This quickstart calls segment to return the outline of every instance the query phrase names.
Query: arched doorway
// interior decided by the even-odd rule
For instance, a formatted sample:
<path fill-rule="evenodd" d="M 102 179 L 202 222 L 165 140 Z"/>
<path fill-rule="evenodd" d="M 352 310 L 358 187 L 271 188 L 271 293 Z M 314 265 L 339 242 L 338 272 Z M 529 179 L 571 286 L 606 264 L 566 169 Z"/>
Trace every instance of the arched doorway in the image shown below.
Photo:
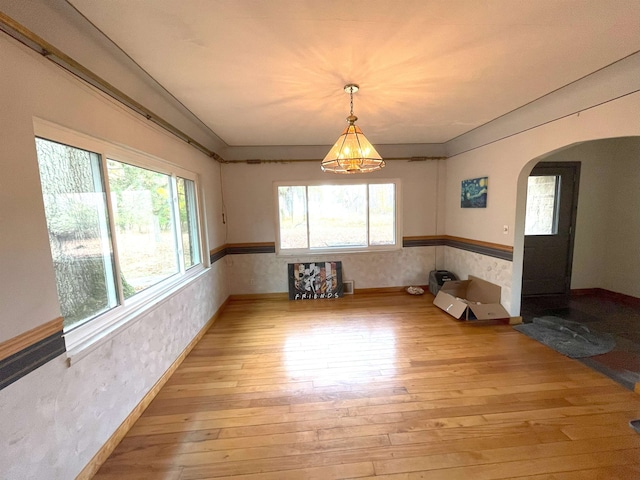
<path fill-rule="evenodd" d="M 522 268 L 522 297 L 521 312 L 525 320 L 530 316 L 551 315 L 585 324 L 592 330 L 612 334 L 616 340 L 616 348 L 609 353 L 581 360 L 615 379 L 629 388 L 640 388 L 640 280 L 640 137 L 623 137 L 589 141 L 569 146 L 532 160 L 523 169 L 519 177 L 516 243 L 520 255 L 514 265 Z M 562 304 L 539 304 L 533 308 L 528 302 L 525 285 L 527 279 L 526 264 L 526 206 L 531 174 L 540 168 L 550 167 L 561 162 L 580 162 L 580 192 L 578 197 L 575 227 L 575 243 L 570 273 L 569 295 Z M 548 191 L 553 190 L 553 186 L 547 186 Z"/>
<path fill-rule="evenodd" d="M 570 290 L 600 288 L 635 297 L 640 297 L 640 136 L 594 140 L 573 144 L 531 160 L 522 168 L 518 182 L 514 255 L 514 268 L 522 268 L 524 261 L 527 193 L 530 176 L 535 166 L 550 166 L 567 163 L 580 163 L 580 191 L 577 204 L 577 215 L 574 229 L 575 245 L 572 262 Z M 524 272 L 519 271 L 519 277 L 523 286 Z"/>

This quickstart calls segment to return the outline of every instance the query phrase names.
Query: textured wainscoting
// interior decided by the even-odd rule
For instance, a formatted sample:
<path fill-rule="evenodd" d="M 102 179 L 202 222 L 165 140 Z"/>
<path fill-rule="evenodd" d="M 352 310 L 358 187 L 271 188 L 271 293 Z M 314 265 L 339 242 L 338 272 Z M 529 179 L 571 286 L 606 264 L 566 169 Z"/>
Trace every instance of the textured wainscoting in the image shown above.
<path fill-rule="evenodd" d="M 153 309 L 109 341 L 69 367 L 64 355 L 59 356 L 6 388 L 0 392 L 0 409 L 3 421 L 2 427 L 4 446 L 0 451 L 1 478 L 65 480 L 75 478 L 193 339 L 228 296 L 224 262 L 216 262 L 208 272 Z"/>
<path fill-rule="evenodd" d="M 512 272 L 512 262 L 510 261 L 478 253 L 447 246 L 444 247 L 444 257 L 445 269 L 453 272 L 465 280 L 468 275 L 473 275 L 498 285 L 502 287 L 501 294 L 501 303 L 508 312 L 511 306 Z"/>
<path fill-rule="evenodd" d="M 332 260 L 343 261 L 343 280 L 354 280 L 356 290 L 361 289 L 393 287 L 428 284 L 428 273 L 437 267 L 449 269 L 464 278 L 471 274 L 502 286 L 502 303 L 508 310 L 511 303 L 512 247 L 449 236 L 425 236 L 421 237 L 404 237 L 403 248 L 396 251 L 372 253 L 356 253 L 292 257 L 276 256 L 273 243 L 225 245 L 211 252 L 212 261 L 224 261 L 228 269 L 230 294 L 237 295 L 287 292 L 287 263 Z"/>
<path fill-rule="evenodd" d="M 287 263 L 306 261 L 343 261 L 343 279 L 355 281 L 355 289 L 393 287 L 408 285 L 426 285 L 428 281 L 428 272 L 434 269 L 436 246 L 404 248 L 393 252 L 344 254 L 297 257 L 280 257 L 272 253 L 228 255 L 223 259 L 227 264 L 230 294 L 246 294 L 286 292 L 288 288 L 287 277 Z"/>

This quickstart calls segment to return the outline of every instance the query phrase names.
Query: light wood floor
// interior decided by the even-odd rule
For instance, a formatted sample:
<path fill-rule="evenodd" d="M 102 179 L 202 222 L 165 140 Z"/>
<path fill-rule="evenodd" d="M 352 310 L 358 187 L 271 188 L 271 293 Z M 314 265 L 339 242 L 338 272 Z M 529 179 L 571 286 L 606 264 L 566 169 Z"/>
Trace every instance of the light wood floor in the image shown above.
<path fill-rule="evenodd" d="M 458 322 L 431 305 L 432 296 L 415 297 L 399 294 L 357 295 L 334 301 L 233 300 L 216 323 L 193 350 L 95 477 L 99 480 L 167 479 L 194 480 L 219 478 L 275 480 L 369 478 L 392 480 L 425 479 L 557 479 L 640 479 L 640 436 L 627 423 L 640 417 L 640 397 L 602 375 L 539 344 L 506 325 L 484 325 Z"/>

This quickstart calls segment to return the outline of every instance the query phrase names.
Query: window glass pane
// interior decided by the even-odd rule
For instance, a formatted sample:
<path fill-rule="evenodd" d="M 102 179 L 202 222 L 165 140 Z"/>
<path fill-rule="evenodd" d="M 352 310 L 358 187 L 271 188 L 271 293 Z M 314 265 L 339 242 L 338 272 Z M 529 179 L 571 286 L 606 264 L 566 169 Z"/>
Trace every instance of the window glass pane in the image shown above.
<path fill-rule="evenodd" d="M 200 252 L 199 243 L 195 189 L 195 182 L 178 177 L 177 180 L 178 204 L 180 217 L 180 230 L 182 239 L 183 259 L 185 269 L 200 263 Z"/>
<path fill-rule="evenodd" d="M 557 194 L 559 190 L 559 176 L 529 176 L 528 181 L 525 228 L 525 235 L 551 235 L 557 233 L 557 217 L 556 213 L 557 209 Z"/>
<path fill-rule="evenodd" d="M 306 187 L 302 186 L 279 186 L 278 191 L 279 221 L 280 231 L 280 249 L 308 248 L 307 229 L 306 194 Z"/>
<path fill-rule="evenodd" d="M 101 160 L 98 154 L 43 139 L 36 138 L 36 147 L 48 230 L 58 293 L 65 330 L 78 325 L 116 306 L 117 298 L 110 233 L 106 205 L 106 199 L 101 172 Z"/>
<path fill-rule="evenodd" d="M 367 185 L 321 185 L 308 187 L 309 237 L 310 248 L 350 247 L 359 246 L 367 246 Z"/>
<path fill-rule="evenodd" d="M 370 245 L 395 245 L 395 184 L 371 184 L 369 188 L 369 241 Z"/>
<path fill-rule="evenodd" d="M 122 277 L 124 296 L 128 298 L 174 274 L 179 271 L 176 238 L 176 229 L 172 203 L 171 176 L 109 159 L 107 164 L 120 267 Z"/>

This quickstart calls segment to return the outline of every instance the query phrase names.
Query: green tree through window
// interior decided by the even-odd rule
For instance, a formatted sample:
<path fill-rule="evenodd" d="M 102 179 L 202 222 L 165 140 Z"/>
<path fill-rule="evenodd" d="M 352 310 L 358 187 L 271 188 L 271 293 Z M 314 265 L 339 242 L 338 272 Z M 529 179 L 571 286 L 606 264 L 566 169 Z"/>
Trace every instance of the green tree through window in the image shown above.
<path fill-rule="evenodd" d="M 60 304 L 66 330 L 76 327 L 110 310 L 126 304 L 127 300 L 152 287 L 184 273 L 190 268 L 201 263 L 195 181 L 109 158 L 105 166 L 99 153 L 36 137 L 36 147 L 46 218 Z"/>

